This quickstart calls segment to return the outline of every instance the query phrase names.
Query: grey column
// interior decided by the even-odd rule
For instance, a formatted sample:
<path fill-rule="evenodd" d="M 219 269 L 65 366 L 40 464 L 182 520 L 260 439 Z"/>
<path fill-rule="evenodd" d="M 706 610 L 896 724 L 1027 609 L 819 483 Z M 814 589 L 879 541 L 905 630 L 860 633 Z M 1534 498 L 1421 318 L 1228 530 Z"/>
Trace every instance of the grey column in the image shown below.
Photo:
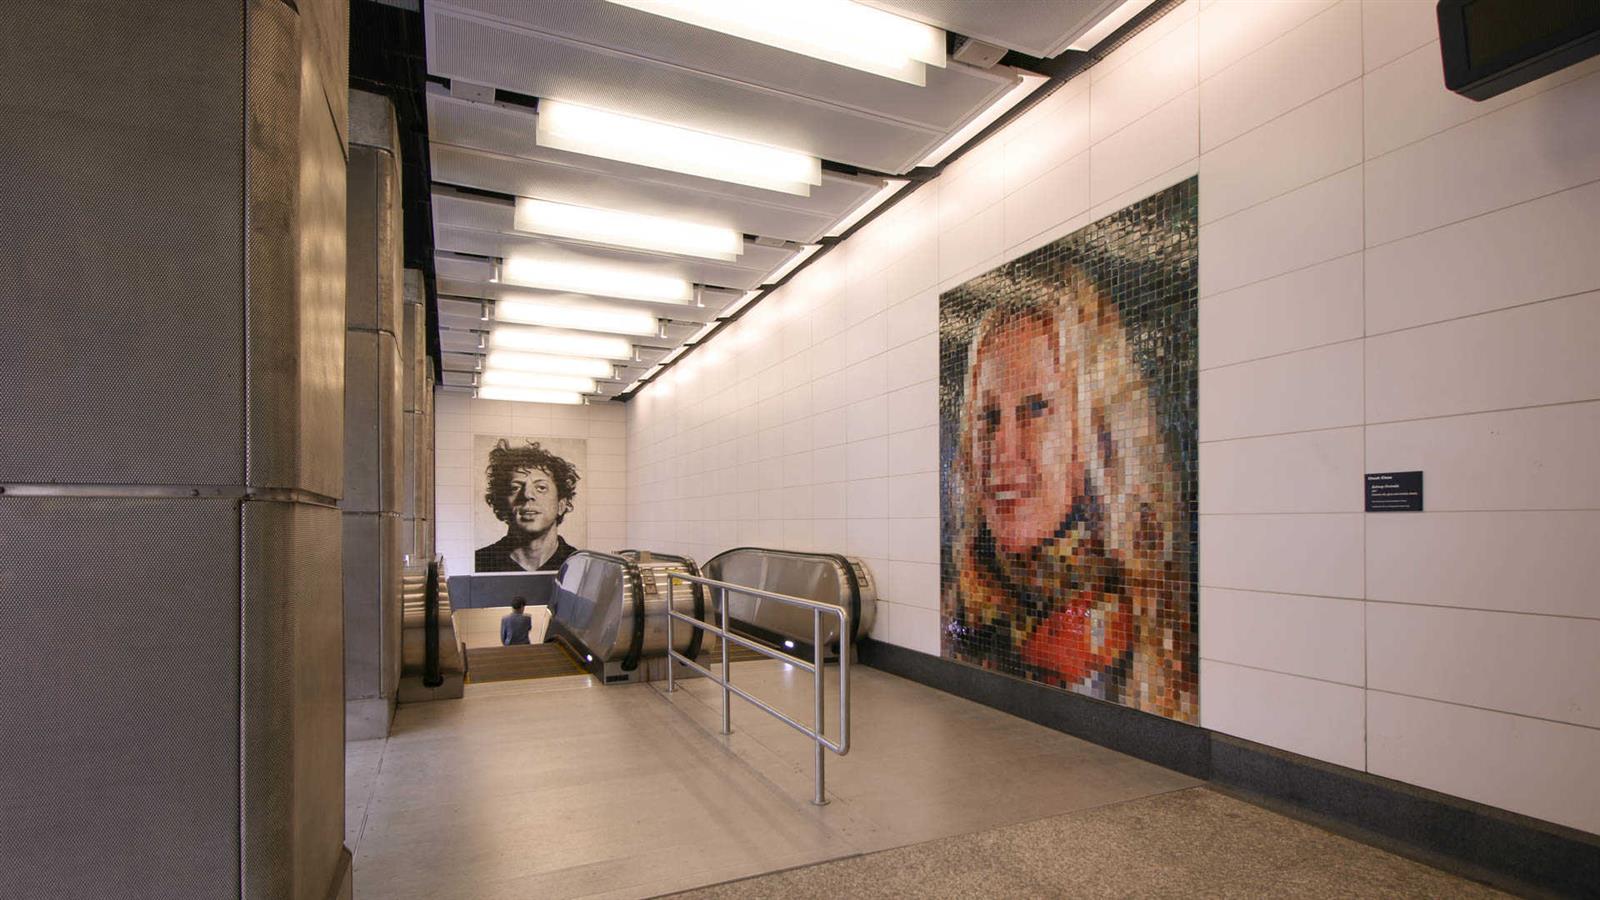
<path fill-rule="evenodd" d="M 382 96 L 356 91 L 350 97 L 351 137 L 348 175 L 346 295 L 344 475 L 343 519 L 344 555 L 344 635 L 346 741 L 386 737 L 392 717 L 400 669 L 402 536 L 400 511 L 404 439 L 401 381 L 404 366 L 397 332 L 402 324 L 401 248 L 403 233 L 398 132 L 392 103 Z"/>
<path fill-rule="evenodd" d="M 350 895 L 350 858 L 344 847 L 339 509 L 342 486 L 347 8 L 340 0 L 246 0 L 240 3 L 135 3 L 41 0 L 8 6 L 0 101 L 0 303 L 8 312 L 0 346 L 0 644 L 0 896 L 68 898 L 320 898 Z"/>

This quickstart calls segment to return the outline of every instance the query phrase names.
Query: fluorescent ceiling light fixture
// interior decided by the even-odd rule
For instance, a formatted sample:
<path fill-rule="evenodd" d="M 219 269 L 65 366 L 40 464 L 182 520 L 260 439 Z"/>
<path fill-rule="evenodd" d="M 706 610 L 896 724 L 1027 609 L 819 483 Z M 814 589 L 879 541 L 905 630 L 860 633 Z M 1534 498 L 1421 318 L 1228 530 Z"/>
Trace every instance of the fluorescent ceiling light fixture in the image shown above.
<path fill-rule="evenodd" d="M 653 378 L 663 370 L 663 365 L 657 364 L 640 376 L 640 381 L 642 381 Z"/>
<path fill-rule="evenodd" d="M 713 321 L 707 323 L 699 330 L 684 342 L 688 344 L 696 344 L 709 334 L 718 326 L 719 322 Z"/>
<path fill-rule="evenodd" d="M 504 322 L 631 335 L 652 335 L 657 332 L 659 319 L 656 314 L 644 309 L 588 303 L 578 303 L 526 297 L 506 297 L 495 302 L 495 320 Z"/>
<path fill-rule="evenodd" d="M 919 166 L 935 166 L 1032 93 L 1049 79 L 1045 76 L 1033 73 L 1019 72 L 1021 79 L 1017 85 L 999 98 L 989 107 L 918 162 Z"/>
<path fill-rule="evenodd" d="M 688 129 L 554 100 L 540 99 L 535 138 L 541 146 L 807 197 L 812 186 L 821 184 L 820 159 L 807 154 Z"/>
<path fill-rule="evenodd" d="M 516 198 L 514 230 L 613 246 L 730 261 L 735 261 L 744 249 L 743 234 L 731 228 L 712 226 L 668 218 L 526 198 Z"/>
<path fill-rule="evenodd" d="M 848 0 L 810 0 L 783 3 L 758 0 L 610 0 L 616 4 L 918 86 L 925 85 L 925 65 L 946 66 L 946 35 L 941 29 Z"/>
<path fill-rule="evenodd" d="M 1087 52 L 1151 4 L 1152 0 L 1126 0 L 1121 5 L 1103 18 L 1095 25 L 1071 43 L 1068 49 Z"/>
<path fill-rule="evenodd" d="M 825 237 L 837 237 L 847 231 L 880 206 L 910 182 L 905 180 L 889 179 L 878 191 L 864 201 L 826 232 Z"/>
<path fill-rule="evenodd" d="M 506 260 L 502 273 L 503 281 L 537 288 L 639 300 L 688 304 L 693 300 L 693 288 L 689 282 L 679 277 L 655 274 L 634 269 L 603 264 L 546 258 L 513 257 Z"/>
<path fill-rule="evenodd" d="M 593 393 L 598 389 L 594 378 L 581 376 L 531 373 L 508 370 L 490 369 L 481 374 L 480 383 L 485 386 L 503 387 Z"/>
<path fill-rule="evenodd" d="M 632 354 L 632 344 L 623 338 L 532 328 L 498 327 L 491 334 L 491 344 L 495 350 L 515 350 L 560 355 L 609 359 L 628 359 Z"/>
<path fill-rule="evenodd" d="M 578 393 L 574 392 L 543 390 L 507 387 L 486 386 L 477 389 L 476 396 L 483 399 L 505 400 L 523 402 L 570 405 L 579 405 L 583 403 L 583 397 Z"/>
<path fill-rule="evenodd" d="M 735 315 L 741 310 L 751 303 L 756 298 L 762 294 L 761 290 L 758 289 L 747 292 L 737 301 L 719 313 L 717 319 L 726 319 Z"/>
<path fill-rule="evenodd" d="M 525 353 L 501 350 L 495 350 L 488 354 L 486 368 L 534 373 L 580 376 L 595 378 L 610 378 L 613 373 L 613 364 L 607 359 Z"/>
<path fill-rule="evenodd" d="M 660 360 L 657 366 L 664 366 L 673 362 L 687 351 L 687 345 L 680 345 Z"/>
<path fill-rule="evenodd" d="M 767 276 L 763 283 L 767 285 L 775 284 L 787 276 L 819 250 L 822 246 L 816 243 L 802 248 L 776 269 L 771 275 Z"/>

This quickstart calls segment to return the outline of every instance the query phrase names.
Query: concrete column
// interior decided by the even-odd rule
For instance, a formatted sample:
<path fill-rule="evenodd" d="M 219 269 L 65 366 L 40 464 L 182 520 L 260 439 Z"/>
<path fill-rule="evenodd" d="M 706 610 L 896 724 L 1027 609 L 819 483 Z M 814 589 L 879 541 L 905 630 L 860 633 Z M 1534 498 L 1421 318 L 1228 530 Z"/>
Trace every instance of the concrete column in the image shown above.
<path fill-rule="evenodd" d="M 344 541 L 344 638 L 346 741 L 386 737 L 393 712 L 400 669 L 402 539 L 400 505 L 404 453 L 401 379 L 404 366 L 400 350 L 402 241 L 403 237 L 399 144 L 395 112 L 388 98 L 360 91 L 351 93 L 351 140 L 348 172 L 345 365 L 344 496 L 341 503 Z"/>
<path fill-rule="evenodd" d="M 10 8 L 0 78 L 11 87 L 0 104 L 8 138 L 0 152 L 0 303 L 8 312 L 0 349 L 9 378 L 0 393 L 0 727 L 0 896 L 70 898 L 324 898 L 350 895 L 350 856 L 343 846 L 342 636 L 340 603 L 344 329 L 347 5 L 341 0 L 134 4 L 80 0 L 28 0 Z"/>

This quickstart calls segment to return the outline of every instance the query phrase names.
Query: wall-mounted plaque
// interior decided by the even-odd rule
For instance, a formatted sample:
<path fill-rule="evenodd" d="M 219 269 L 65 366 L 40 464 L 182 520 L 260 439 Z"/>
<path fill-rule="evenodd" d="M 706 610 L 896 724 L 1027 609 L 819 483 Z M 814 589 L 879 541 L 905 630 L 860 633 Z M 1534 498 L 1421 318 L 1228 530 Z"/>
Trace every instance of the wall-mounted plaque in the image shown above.
<path fill-rule="evenodd" d="M 1367 512 L 1424 511 L 1423 475 L 1421 471 L 1387 473 L 1369 473 L 1365 474 L 1366 492 L 1366 503 L 1365 508 Z"/>

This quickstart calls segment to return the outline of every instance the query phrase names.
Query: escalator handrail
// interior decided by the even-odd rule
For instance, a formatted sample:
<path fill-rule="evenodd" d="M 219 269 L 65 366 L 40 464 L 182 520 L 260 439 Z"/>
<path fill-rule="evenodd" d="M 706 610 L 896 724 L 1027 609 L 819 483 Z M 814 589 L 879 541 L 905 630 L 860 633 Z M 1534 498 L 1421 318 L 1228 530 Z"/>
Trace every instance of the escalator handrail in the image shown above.
<path fill-rule="evenodd" d="M 440 634 L 440 601 L 438 560 L 429 560 L 424 592 L 424 669 L 422 682 L 425 687 L 434 688 L 443 684 L 444 679 L 441 671 L 439 646 Z"/>
<path fill-rule="evenodd" d="M 705 562 L 708 567 L 723 557 L 738 552 L 749 551 L 796 556 L 811 556 L 832 559 L 844 568 L 847 585 L 851 592 L 850 605 L 850 633 L 848 637 L 851 642 L 859 640 L 859 633 L 861 586 L 849 558 L 841 554 L 825 552 L 780 550 L 769 548 L 743 546 L 728 549 L 713 556 Z M 841 634 L 840 639 L 844 640 L 845 636 Z M 727 602 L 727 598 L 723 597 L 723 602 Z"/>

